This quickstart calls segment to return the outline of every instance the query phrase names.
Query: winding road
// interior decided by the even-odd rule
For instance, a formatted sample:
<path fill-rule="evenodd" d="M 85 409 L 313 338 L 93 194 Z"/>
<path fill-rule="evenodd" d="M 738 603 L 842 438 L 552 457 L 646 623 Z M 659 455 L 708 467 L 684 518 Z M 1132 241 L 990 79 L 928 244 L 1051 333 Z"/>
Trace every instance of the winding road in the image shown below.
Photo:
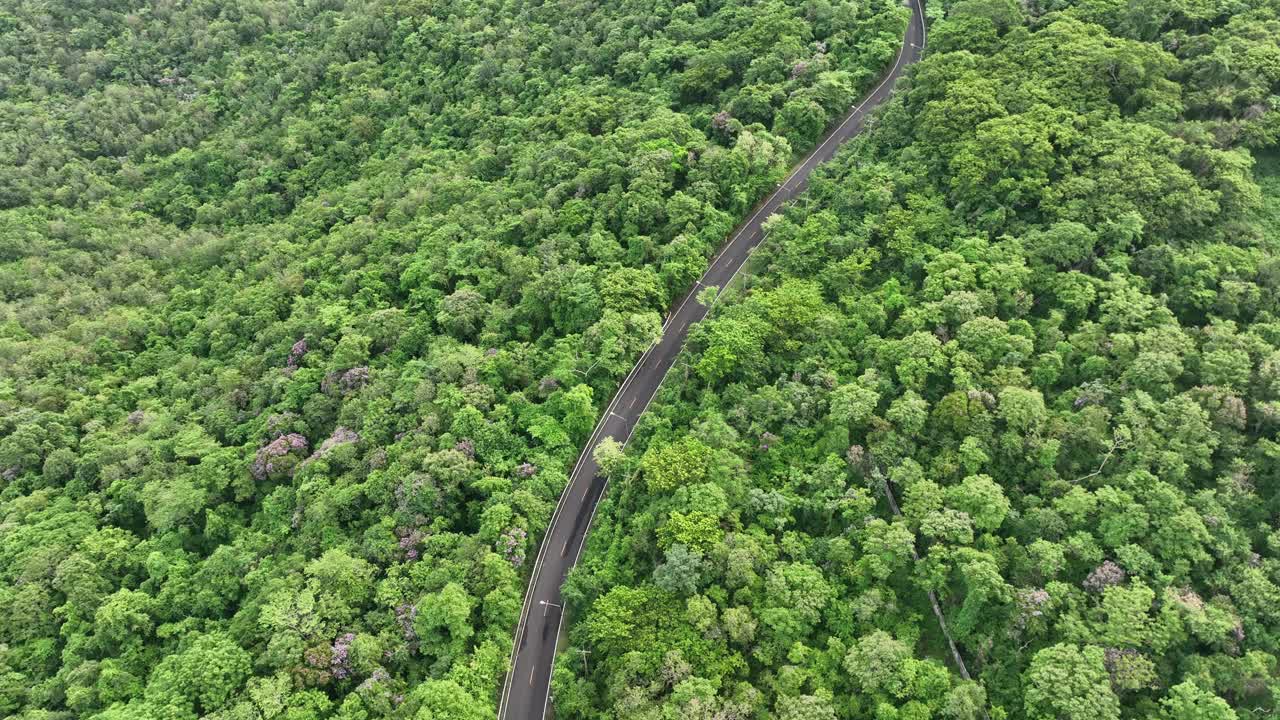
<path fill-rule="evenodd" d="M 911 18 L 894 65 L 871 93 L 864 97 L 756 210 L 752 216 L 732 233 L 708 269 L 668 315 L 660 340 L 642 355 L 611 400 L 577 462 L 555 510 L 537 556 L 516 631 L 511 663 L 498 705 L 499 720 L 543 720 L 548 711 L 550 682 L 562 621 L 561 587 L 569 571 L 576 565 L 599 502 L 608 482 L 598 474 L 592 451 L 605 437 L 612 437 L 625 445 L 683 347 L 690 327 L 704 318 L 709 309 L 693 299 L 705 287 L 725 288 L 743 266 L 763 238 L 762 223 L 807 188 L 810 172 L 833 156 L 842 143 L 862 131 L 867 114 L 884 102 L 907 67 L 919 59 L 926 41 L 922 0 L 910 0 Z"/>

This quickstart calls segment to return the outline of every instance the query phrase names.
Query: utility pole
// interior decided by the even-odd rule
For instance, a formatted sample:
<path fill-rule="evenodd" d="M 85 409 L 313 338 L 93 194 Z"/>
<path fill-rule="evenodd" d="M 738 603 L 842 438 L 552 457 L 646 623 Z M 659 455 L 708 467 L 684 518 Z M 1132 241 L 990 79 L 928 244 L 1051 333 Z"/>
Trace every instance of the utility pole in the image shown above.
<path fill-rule="evenodd" d="M 541 600 L 539 605 L 542 605 L 544 609 L 543 616 L 546 617 L 548 609 L 548 607 L 554 607 L 558 609 L 562 609 L 562 606 L 555 603 L 549 602 L 545 600 Z"/>
<path fill-rule="evenodd" d="M 587 655 L 591 654 L 591 651 L 583 649 L 575 649 L 575 651 L 581 655 L 584 665 L 584 674 L 589 674 L 587 659 Z"/>

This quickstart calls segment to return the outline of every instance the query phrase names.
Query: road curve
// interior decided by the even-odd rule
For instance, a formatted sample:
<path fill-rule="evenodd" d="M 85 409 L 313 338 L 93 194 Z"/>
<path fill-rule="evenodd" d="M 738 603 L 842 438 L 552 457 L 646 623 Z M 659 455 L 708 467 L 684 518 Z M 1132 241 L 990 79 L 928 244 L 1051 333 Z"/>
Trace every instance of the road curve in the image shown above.
<path fill-rule="evenodd" d="M 912 15 L 894 65 L 875 89 L 863 98 L 757 209 L 729 238 L 704 274 L 668 314 L 660 340 L 641 356 L 610 402 L 576 464 L 554 512 L 536 558 L 516 633 L 510 666 L 499 701 L 498 720 L 544 720 L 549 702 L 550 681 L 562 620 L 560 589 L 568 573 L 577 563 L 597 506 L 607 484 L 598 474 L 591 452 L 603 438 L 612 437 L 625 445 L 683 347 L 690 327 L 704 318 L 709 309 L 691 298 L 707 286 L 724 288 L 738 272 L 763 238 L 762 223 L 806 189 L 811 171 L 831 158 L 843 142 L 862 131 L 867 114 L 885 101 L 905 69 L 920 58 L 926 40 L 922 0 L 909 0 Z"/>

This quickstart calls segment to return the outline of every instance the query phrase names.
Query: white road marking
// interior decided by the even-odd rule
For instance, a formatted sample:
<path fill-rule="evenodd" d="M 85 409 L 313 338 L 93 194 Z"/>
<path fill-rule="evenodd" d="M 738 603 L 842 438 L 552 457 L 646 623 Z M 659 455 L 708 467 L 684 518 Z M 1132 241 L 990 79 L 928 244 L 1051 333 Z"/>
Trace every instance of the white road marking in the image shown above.
<path fill-rule="evenodd" d="M 731 238 L 714 258 L 700 279 L 706 278 L 714 269 L 718 261 L 737 241 L 744 230 L 754 224 L 759 215 L 771 205 L 783 191 L 782 186 L 790 184 L 791 180 L 814 164 L 822 150 L 835 138 L 848 122 L 857 121 L 856 115 L 893 77 L 900 66 L 905 53 L 906 43 L 920 49 L 907 39 L 900 51 L 893 67 L 879 85 L 845 119 L 807 159 L 788 176 L 752 216 Z M 559 517 L 563 502 L 568 496 L 573 483 L 580 473 L 580 469 L 587 458 L 589 449 L 594 447 L 597 438 L 603 429 L 605 418 L 602 417 L 583 452 L 576 463 L 564 488 L 548 525 L 547 534 L 552 532 Z M 653 349 L 661 343 L 657 340 L 643 354 L 625 378 L 607 407 L 607 413 L 612 414 L 612 409 L 620 400 Z M 527 607 L 540 572 L 546 544 L 544 541 L 540 546 L 526 595 L 524 605 Z M 507 703 L 510 693 L 510 683 L 505 683 L 500 700 L 498 717 L 504 717 Z M 691 291 L 683 299 L 680 306 L 665 319 L 662 328 L 664 332 L 693 294 Z M 927 42 L 927 30 L 919 0 L 915 0 L 916 16 L 921 21 L 922 43 Z M 658 386 L 647 400 L 638 417 L 642 417 L 663 383 L 660 381 Z M 525 626 L 526 613 L 522 610 L 521 618 L 514 637 L 519 638 Z M 735 278 L 746 262 L 742 262 L 731 274 L 726 286 Z M 591 526 L 600 503 L 593 505 L 587 528 Z M 560 624 L 558 623 L 553 649 L 553 658 L 558 648 Z M 517 644 L 513 649 L 511 663 L 513 668 L 519 655 L 519 648 Z M 545 719 L 548 704 L 551 699 L 549 688 L 544 703 L 542 715 Z M 573 563 L 575 567 L 585 544 L 579 546 Z M 674 365 L 674 361 L 664 372 L 662 380 L 668 375 Z M 624 448 L 630 442 L 630 432 L 623 444 Z M 607 489 L 609 483 L 607 477 L 601 496 Z M 689 322 L 685 321 L 681 325 L 682 330 L 687 328 Z M 534 672 L 536 667 L 531 669 L 530 686 Z M 562 612 L 560 622 L 564 622 Z M 909 24 L 907 32 L 911 29 Z"/>

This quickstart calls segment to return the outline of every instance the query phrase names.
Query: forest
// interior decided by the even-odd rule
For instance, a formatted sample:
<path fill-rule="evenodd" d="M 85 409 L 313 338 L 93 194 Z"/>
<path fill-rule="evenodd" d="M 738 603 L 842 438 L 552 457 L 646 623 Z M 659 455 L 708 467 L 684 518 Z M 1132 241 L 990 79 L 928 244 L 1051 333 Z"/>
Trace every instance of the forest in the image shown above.
<path fill-rule="evenodd" d="M 1226 3 L 959 0 L 930 6 L 930 49 L 875 124 L 818 173 L 807 196 L 776 217 L 744 283 L 726 289 L 674 368 L 622 460 L 610 467 L 611 489 L 565 597 L 575 613 L 568 646 L 555 671 L 557 718 L 777 718 L 781 720 L 1252 720 L 1275 716 L 1280 684 L 1280 147 L 1280 6 L 1272 0 Z"/>
<path fill-rule="evenodd" d="M 908 12 L 891 0 L 704 0 L 698 3 L 568 0 L 14 0 L 0 6 L 0 716 L 32 720 L 491 719 L 534 551 L 596 415 L 661 324 L 661 313 L 682 293 L 739 218 L 894 59 Z"/>
<path fill-rule="evenodd" d="M 727 234 L 895 57 L 909 11 L 894 0 L 186 0 L 12 0 L 0 7 L 0 716 L 29 720 L 480 720 L 493 718 L 531 563 L 558 496 L 604 405 Z M 1259 720 L 1275 715 L 1280 678 L 1280 5 L 1273 0 L 937 0 L 928 6 L 929 49 L 894 98 L 780 216 L 740 284 L 724 289 L 617 463 L 581 563 L 565 587 L 569 635 L 554 676 L 555 717 L 570 720 Z"/>

